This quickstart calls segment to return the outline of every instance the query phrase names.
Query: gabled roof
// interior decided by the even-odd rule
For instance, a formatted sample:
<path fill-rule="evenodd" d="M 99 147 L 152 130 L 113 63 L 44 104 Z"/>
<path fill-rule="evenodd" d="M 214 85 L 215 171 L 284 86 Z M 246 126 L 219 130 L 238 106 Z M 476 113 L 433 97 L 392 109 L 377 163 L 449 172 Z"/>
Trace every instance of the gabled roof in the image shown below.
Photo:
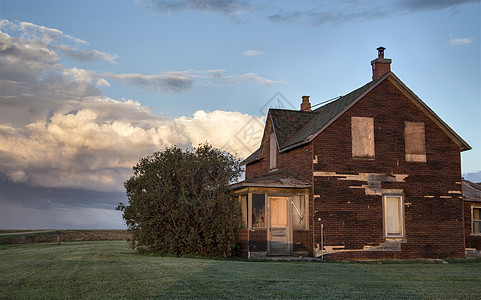
<path fill-rule="evenodd" d="M 311 140 L 310 137 L 314 135 L 316 136 L 320 133 L 319 131 L 332 121 L 338 117 L 342 113 L 344 113 L 345 108 L 349 106 L 355 101 L 366 91 L 378 81 L 379 80 L 372 81 L 362 87 L 357 89 L 342 97 L 309 113 L 312 115 L 310 121 L 300 130 L 287 141 L 283 148 L 288 148 L 299 143 L 303 143 L 303 141 Z"/>
<path fill-rule="evenodd" d="M 279 109 L 270 109 L 268 116 L 271 121 L 279 150 L 281 152 L 287 151 L 310 142 L 365 96 L 385 80 L 388 80 L 398 88 L 419 108 L 429 117 L 460 147 L 461 151 L 470 150 L 470 146 L 443 121 L 396 76 L 392 72 L 388 72 L 379 78 L 370 82 L 342 97 L 311 112 Z M 262 152 L 262 143 L 259 149 L 242 162 L 244 164 L 249 164 L 258 160 Z"/>

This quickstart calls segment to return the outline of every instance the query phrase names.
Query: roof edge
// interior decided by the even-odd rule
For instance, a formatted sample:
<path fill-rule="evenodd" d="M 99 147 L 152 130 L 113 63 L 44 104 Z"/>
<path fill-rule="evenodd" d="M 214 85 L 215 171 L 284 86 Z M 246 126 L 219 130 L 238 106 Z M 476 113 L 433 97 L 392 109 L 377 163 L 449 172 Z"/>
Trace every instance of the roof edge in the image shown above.
<path fill-rule="evenodd" d="M 453 141 L 460 146 L 461 152 L 470 150 L 473 148 L 463 139 L 446 123 L 424 102 L 410 89 L 392 72 L 392 77 L 395 82 L 390 81 L 396 85 L 397 82 L 399 88 L 401 88 L 412 98 L 418 103 L 428 116 L 430 116 L 433 121 L 438 124 L 445 133 L 450 136 Z"/>
<path fill-rule="evenodd" d="M 310 142 L 326 129 L 335 121 L 347 111 L 364 97 L 382 82 L 392 74 L 392 72 L 388 72 L 378 79 L 377 78 L 377 82 L 370 87 L 360 95 L 353 101 L 348 105 L 328 122 L 323 127 L 313 134 L 312 134 L 302 141 L 289 146 L 282 149 L 282 152 L 284 152 L 303 145 Z"/>

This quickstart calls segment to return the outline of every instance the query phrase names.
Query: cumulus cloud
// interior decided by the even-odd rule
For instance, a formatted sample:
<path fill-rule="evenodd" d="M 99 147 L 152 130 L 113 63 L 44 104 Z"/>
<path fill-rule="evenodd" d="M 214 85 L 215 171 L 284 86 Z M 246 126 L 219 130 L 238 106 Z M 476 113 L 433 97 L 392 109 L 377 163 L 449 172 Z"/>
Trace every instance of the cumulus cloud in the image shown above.
<path fill-rule="evenodd" d="M 27 182 L 34 186 L 81 189 L 87 187 L 92 190 L 105 191 L 123 191 L 122 182 L 128 178 L 132 167 L 139 157 L 145 156 L 174 144 L 183 147 L 195 146 L 205 141 L 209 142 L 215 147 L 221 148 L 231 140 L 243 125 L 252 121 L 262 122 L 261 118 L 235 112 L 218 111 L 210 112 L 198 111 L 192 116 L 169 119 L 153 115 L 131 102 L 118 102 L 100 98 L 91 98 L 98 104 L 90 106 L 86 103 L 75 105 L 77 109 L 67 112 L 63 106 L 48 119 L 30 123 L 20 129 L 4 124 L 0 125 L 0 170 L 13 182 Z M 240 145 L 230 144 L 230 149 L 245 157 L 250 153 Z M 109 112 L 118 110 L 133 111 L 130 115 L 124 115 L 122 121 Z M 74 108 L 72 104 L 69 109 Z"/>
<path fill-rule="evenodd" d="M 253 57 L 258 56 L 263 54 L 263 52 L 258 50 L 248 50 L 244 52 L 243 51 L 242 55 L 248 57 Z"/>
<path fill-rule="evenodd" d="M 262 118 L 237 112 L 217 111 L 210 112 L 198 111 L 191 116 L 168 118 L 151 113 L 148 108 L 133 100 L 118 100 L 104 96 L 97 86 L 109 86 L 111 80 L 148 89 L 156 89 L 162 92 L 177 92 L 190 88 L 195 84 L 205 85 L 218 84 L 239 84 L 247 82 L 255 82 L 268 85 L 277 82 L 251 73 L 229 76 L 226 71 L 221 69 L 168 72 L 155 75 L 99 73 L 76 67 L 71 68 L 64 65 L 60 54 L 66 51 L 77 51 L 75 47 L 58 45 L 53 42 L 66 37 L 61 31 L 27 23 L 15 23 L 3 20 L 0 26 L 10 32 L 0 32 L 0 87 L 2 91 L 0 95 L 0 180 L 21 186 L 44 188 L 88 190 L 107 193 L 123 191 L 123 183 L 131 174 L 131 169 L 138 159 L 173 144 L 183 147 L 191 147 L 207 141 L 215 147 L 246 157 L 259 144 L 260 134 L 248 139 L 253 145 L 234 140 L 245 124 L 263 124 Z M 101 60 L 113 62 L 115 58 L 104 56 Z M 76 40 L 72 36 L 67 40 Z"/>

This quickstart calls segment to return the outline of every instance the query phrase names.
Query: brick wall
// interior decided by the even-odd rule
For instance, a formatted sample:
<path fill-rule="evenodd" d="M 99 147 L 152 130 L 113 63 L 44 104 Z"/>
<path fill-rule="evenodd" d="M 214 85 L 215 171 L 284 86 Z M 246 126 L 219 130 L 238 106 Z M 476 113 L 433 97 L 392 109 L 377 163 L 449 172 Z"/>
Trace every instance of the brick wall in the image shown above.
<path fill-rule="evenodd" d="M 405 225 L 406 241 L 401 246 L 402 252 L 397 258 L 448 257 L 464 257 L 463 210 L 460 195 L 452 192 L 461 190 L 460 157 L 460 149 L 446 134 L 390 82 L 386 80 L 347 112 L 314 140 L 314 155 L 318 155 L 318 163 L 314 165 L 314 171 L 333 172 L 344 174 L 375 173 L 386 174 L 404 174 L 408 175 L 404 182 L 382 182 L 382 189 L 402 189 L 404 196 Z M 341 245 L 348 249 L 361 249 L 365 246 L 374 246 L 384 243 L 382 195 L 366 195 L 365 190 L 361 188 L 349 188 L 349 186 L 367 184 L 357 181 L 340 180 L 336 177 L 327 176 L 314 178 L 314 194 L 320 196 L 315 202 L 314 210 L 318 212 L 324 226 L 326 245 Z M 375 160 L 361 159 L 353 159 L 351 154 L 350 121 L 352 116 L 374 118 L 375 138 Z M 425 122 L 427 162 L 406 162 L 404 147 L 404 121 Z M 376 254 L 369 253 L 365 255 L 371 257 Z M 355 255 L 346 253 L 347 257 Z"/>
<path fill-rule="evenodd" d="M 252 252 L 267 252 L 267 230 L 265 229 L 253 229 L 255 230 L 250 230 L 249 235 L 250 242 L 249 243 L 249 251 Z"/>
<path fill-rule="evenodd" d="M 479 207 L 481 207 L 481 203 L 479 202 L 473 202 L 465 201 L 464 204 L 464 213 L 465 219 L 464 223 L 465 231 L 466 235 L 465 236 L 466 247 L 469 248 L 474 248 L 478 250 L 481 250 L 481 235 L 472 235 L 472 222 L 471 209 L 472 205 Z"/>
<path fill-rule="evenodd" d="M 381 195 L 366 195 L 364 188 L 349 188 L 353 186 L 361 186 L 368 183 L 355 180 L 339 180 L 340 176 L 319 176 L 313 177 L 311 171 L 358 175 L 362 173 L 385 174 L 403 174 L 407 176 L 403 182 L 382 181 L 381 189 L 401 189 L 404 196 L 404 206 L 405 238 L 400 247 L 401 251 L 360 251 L 339 253 L 332 255 L 337 259 L 383 258 L 427 258 L 464 257 L 464 240 L 463 204 L 460 193 L 461 189 L 460 148 L 425 114 L 414 104 L 389 80 L 385 80 L 363 99 L 337 120 L 311 143 L 285 153 L 278 154 L 277 163 L 279 169 L 284 168 L 289 169 L 312 181 L 314 186 L 310 194 L 310 227 L 315 229 L 316 242 L 319 242 L 320 223 L 324 224 L 324 243 L 328 246 L 342 246 L 348 250 L 361 250 L 366 246 L 378 246 L 384 243 L 383 207 Z M 375 159 L 353 159 L 351 152 L 351 116 L 374 118 Z M 405 158 L 404 121 L 425 123 L 426 162 L 407 162 Z M 261 160 L 247 166 L 246 178 L 258 176 L 269 172 L 269 150 L 267 138 Z M 302 243 L 312 251 L 312 232 L 302 237 Z M 267 137 L 272 130 L 269 121 L 266 125 Z M 313 164 L 312 159 L 317 155 L 317 163 Z M 318 216 L 323 221 L 317 222 Z"/>

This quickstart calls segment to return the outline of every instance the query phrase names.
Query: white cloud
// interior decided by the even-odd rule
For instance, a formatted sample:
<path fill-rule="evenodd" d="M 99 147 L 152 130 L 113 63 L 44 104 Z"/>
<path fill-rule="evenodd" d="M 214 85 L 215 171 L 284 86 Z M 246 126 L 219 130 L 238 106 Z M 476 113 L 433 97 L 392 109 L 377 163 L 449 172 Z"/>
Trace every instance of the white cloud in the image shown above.
<path fill-rule="evenodd" d="M 449 42 L 451 45 L 455 46 L 459 46 L 469 44 L 473 42 L 474 40 L 475 39 L 467 38 L 451 38 Z"/>
<path fill-rule="evenodd" d="M 263 85 L 270 86 L 274 84 L 287 84 L 287 82 L 283 80 L 276 81 L 259 76 L 255 73 L 247 73 L 236 77 L 234 79 L 232 82 L 236 83 L 253 82 L 257 82 Z"/>
<path fill-rule="evenodd" d="M 61 108 L 48 119 L 31 123 L 22 128 L 16 128 L 6 125 L 0 126 L 0 171 L 9 177 L 14 182 L 28 182 L 34 186 L 65 188 L 86 188 L 101 191 L 119 191 L 123 189 L 122 184 L 129 176 L 131 168 L 139 158 L 174 144 L 182 147 L 195 146 L 206 141 L 219 149 L 229 143 L 229 150 L 245 157 L 250 154 L 241 143 L 236 145 L 235 136 L 244 125 L 252 121 L 262 122 L 261 118 L 235 112 L 218 111 L 210 112 L 198 111 L 191 117 L 181 117 L 173 119 L 163 118 L 143 112 L 142 122 L 135 117 L 128 120 L 119 120 L 106 111 L 119 109 L 135 111 L 142 108 L 127 102 L 104 101 L 100 98 L 95 100 L 102 102 L 104 110 L 94 105 L 78 105 L 78 110 L 63 113 Z"/>
<path fill-rule="evenodd" d="M 253 57 L 258 56 L 263 54 L 263 52 L 258 50 L 248 50 L 244 52 L 243 51 L 242 55 L 248 57 Z"/>

